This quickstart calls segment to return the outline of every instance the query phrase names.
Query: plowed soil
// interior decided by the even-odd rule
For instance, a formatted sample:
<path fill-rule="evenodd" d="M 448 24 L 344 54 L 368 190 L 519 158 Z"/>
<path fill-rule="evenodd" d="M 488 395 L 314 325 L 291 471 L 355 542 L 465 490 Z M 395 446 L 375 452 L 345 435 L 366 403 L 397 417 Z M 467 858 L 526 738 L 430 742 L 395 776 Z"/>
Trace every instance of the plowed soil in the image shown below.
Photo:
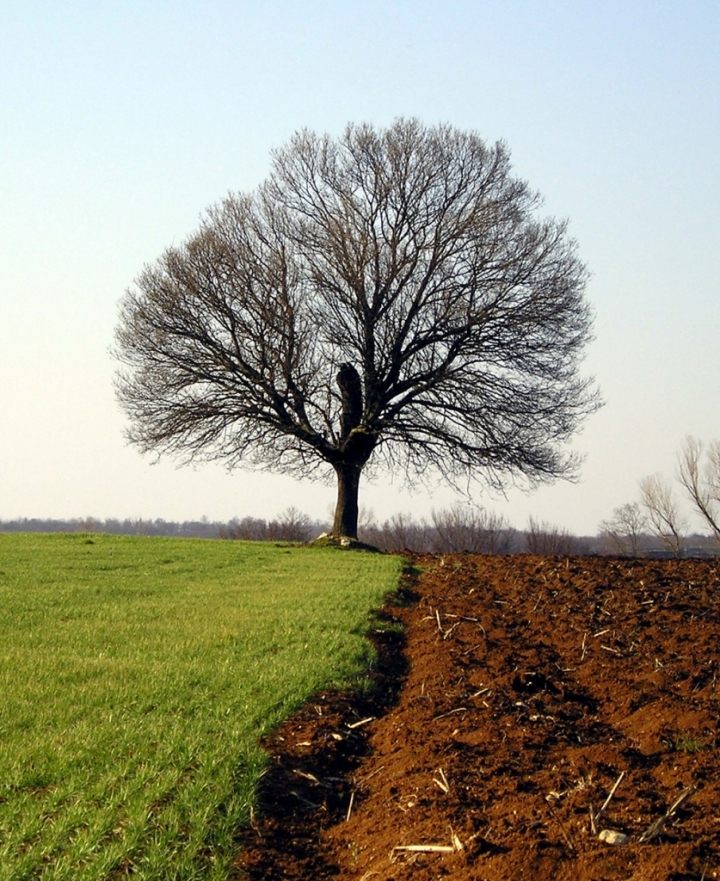
<path fill-rule="evenodd" d="M 409 571 L 399 601 L 386 604 L 374 634 L 380 657 L 372 695 L 322 694 L 282 727 L 266 745 L 273 759 L 262 790 L 262 813 L 243 837 L 238 876 L 253 879 L 347 879 L 385 881 L 452 879 L 593 881 L 702 881 L 720 877 L 720 561 L 660 561 L 589 558 L 448 556 L 416 558 L 419 575 Z M 608 831 L 627 836 L 624 845 L 604 841 Z"/>

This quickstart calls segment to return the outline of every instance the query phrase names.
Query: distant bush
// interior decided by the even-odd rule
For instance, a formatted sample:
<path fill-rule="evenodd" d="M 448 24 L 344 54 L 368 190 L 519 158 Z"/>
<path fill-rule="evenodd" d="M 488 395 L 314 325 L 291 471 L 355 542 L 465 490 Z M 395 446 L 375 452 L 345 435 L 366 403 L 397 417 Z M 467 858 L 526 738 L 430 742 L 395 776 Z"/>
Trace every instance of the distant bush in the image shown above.
<path fill-rule="evenodd" d="M 361 540 L 388 552 L 405 550 L 434 553 L 453 553 L 460 552 L 501 554 L 512 553 L 521 549 L 518 534 L 507 523 L 504 518 L 481 507 L 457 504 L 448 509 L 433 511 L 430 523 L 424 520 L 416 521 L 408 514 L 397 514 L 380 525 L 371 520 L 361 525 L 359 532 Z"/>
<path fill-rule="evenodd" d="M 219 534 L 221 538 L 228 539 L 258 541 L 275 541 L 306 542 L 311 540 L 327 530 L 327 526 L 323 523 L 311 520 L 309 516 L 293 507 L 289 507 L 278 518 L 268 522 L 263 519 L 247 517 L 240 520 L 235 519 L 220 527 Z"/>
<path fill-rule="evenodd" d="M 515 531 L 509 526 L 504 517 L 488 511 L 484 508 L 455 505 L 449 509 L 433 511 L 432 519 L 435 530 L 435 553 L 445 553 L 467 551 L 472 553 L 505 554 L 512 551 L 515 543 Z"/>
<path fill-rule="evenodd" d="M 541 555 L 571 555 L 588 553 L 587 545 L 567 530 L 550 524 L 546 521 L 539 522 L 531 516 L 528 522 L 528 528 L 525 534 L 526 547 L 529 553 Z"/>

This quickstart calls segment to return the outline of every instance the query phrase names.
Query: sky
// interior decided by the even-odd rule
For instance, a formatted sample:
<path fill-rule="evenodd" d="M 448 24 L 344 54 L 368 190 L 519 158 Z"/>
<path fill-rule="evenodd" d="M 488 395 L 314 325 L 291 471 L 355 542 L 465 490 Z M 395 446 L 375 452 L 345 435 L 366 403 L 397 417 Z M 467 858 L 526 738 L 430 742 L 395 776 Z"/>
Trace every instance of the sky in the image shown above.
<path fill-rule="evenodd" d="M 114 398 L 111 348 L 119 300 L 143 267 L 196 230 L 204 211 L 231 191 L 250 191 L 269 174 L 271 152 L 303 127 L 339 136 L 349 121 L 386 126 L 398 117 L 416 117 L 426 124 L 446 123 L 508 144 L 515 173 L 544 195 L 543 213 L 565 219 L 591 274 L 586 294 L 595 314 L 595 334 L 582 370 L 595 376 L 606 403 L 575 438 L 571 448 L 585 457 L 578 481 L 499 496 L 476 484 L 471 498 L 523 529 L 530 515 L 579 534 L 592 534 L 615 507 L 638 498 L 638 480 L 654 472 L 673 477 L 678 449 L 687 434 L 707 441 L 720 436 L 720 5 L 714 0 L 437 0 L 268 0 L 261 4 L 235 0 L 64 0 L 4 0 L 0 7 L 0 503 L 0 519 L 27 517 L 161 518 L 172 520 L 272 517 L 291 506 L 325 519 L 334 504 L 334 487 L 267 473 L 228 472 L 219 464 L 179 468 L 175 461 L 142 456 L 124 440 L 125 419 Z M 402 512 L 422 518 L 463 498 L 435 483 L 409 491 L 400 474 L 385 474 L 361 487 L 361 504 L 380 521 Z"/>

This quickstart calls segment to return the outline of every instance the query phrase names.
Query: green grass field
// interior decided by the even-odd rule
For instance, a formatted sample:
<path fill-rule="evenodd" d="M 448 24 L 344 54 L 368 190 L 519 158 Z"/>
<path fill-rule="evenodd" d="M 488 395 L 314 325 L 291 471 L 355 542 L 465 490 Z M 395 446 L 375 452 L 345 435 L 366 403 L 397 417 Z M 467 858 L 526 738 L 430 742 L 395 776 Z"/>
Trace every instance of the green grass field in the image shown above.
<path fill-rule="evenodd" d="M 247 820 L 264 762 L 257 740 L 323 686 L 360 685 L 372 657 L 367 639 L 368 614 L 398 582 L 401 560 L 380 555 L 235 542 L 77 535 L 0 535 L 0 879 L 62 879 L 84 881 L 130 877 L 146 879 L 226 879 L 235 848 L 234 833 Z"/>

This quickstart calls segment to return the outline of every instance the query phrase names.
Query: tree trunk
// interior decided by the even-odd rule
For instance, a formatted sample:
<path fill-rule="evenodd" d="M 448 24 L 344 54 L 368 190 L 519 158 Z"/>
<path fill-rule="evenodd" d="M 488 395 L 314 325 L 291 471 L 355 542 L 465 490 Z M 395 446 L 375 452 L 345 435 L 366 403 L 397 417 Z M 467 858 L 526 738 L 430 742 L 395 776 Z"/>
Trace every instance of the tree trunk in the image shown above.
<path fill-rule="evenodd" d="M 338 488 L 337 501 L 332 531 L 333 535 L 338 537 L 342 536 L 357 539 L 358 519 L 359 508 L 358 503 L 359 484 L 362 467 L 354 464 L 340 463 L 335 468 L 338 480 Z"/>

